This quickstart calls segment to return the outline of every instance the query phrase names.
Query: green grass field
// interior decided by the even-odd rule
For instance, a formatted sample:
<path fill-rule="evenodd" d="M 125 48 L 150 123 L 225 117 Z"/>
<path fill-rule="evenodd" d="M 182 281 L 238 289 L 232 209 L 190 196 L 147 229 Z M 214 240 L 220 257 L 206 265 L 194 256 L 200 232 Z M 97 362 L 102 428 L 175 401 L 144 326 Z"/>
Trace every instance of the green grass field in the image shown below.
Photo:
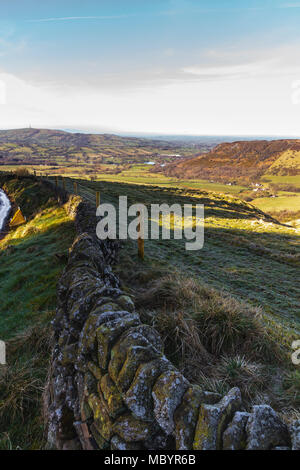
<path fill-rule="evenodd" d="M 263 211 L 268 212 L 276 216 L 276 212 L 280 215 L 281 212 L 289 211 L 291 220 L 294 212 L 295 217 L 300 210 L 300 197 L 299 192 L 292 192 L 291 188 L 300 188 L 300 175 L 296 176 L 284 176 L 264 175 L 263 180 L 268 187 L 268 183 L 279 185 L 281 190 L 277 192 L 276 197 L 257 197 L 253 202 L 254 205 Z"/>
<path fill-rule="evenodd" d="M 168 241 L 145 241 L 146 258 L 158 263 L 162 257 L 169 265 L 170 272 L 175 267 L 211 282 L 217 288 L 226 289 L 240 298 L 256 305 L 264 305 L 271 316 L 285 317 L 284 323 L 300 319 L 297 301 L 300 291 L 294 281 L 297 276 L 300 250 L 300 242 L 299 233 L 295 229 L 271 222 L 251 204 L 246 203 L 230 195 L 178 188 L 164 188 L 157 186 L 146 186 L 120 183 L 78 181 L 80 194 L 95 204 L 95 190 L 101 190 L 101 202 L 110 202 L 117 204 L 119 195 L 128 195 L 128 204 L 142 202 L 149 206 L 152 203 L 203 203 L 205 207 L 205 247 L 199 252 L 186 252 L 183 241 L 172 240 Z M 275 283 L 278 276 L 291 287 L 289 302 L 285 296 L 286 290 Z M 128 249 L 134 249 L 135 243 L 128 242 Z M 73 185 L 70 181 L 66 186 L 73 192 Z M 270 273 L 270 278 L 266 278 L 265 272 Z"/>
<path fill-rule="evenodd" d="M 7 342 L 7 369 L 0 381 L 0 449 L 39 449 L 44 445 L 41 397 L 46 379 L 51 348 L 50 343 L 52 335 L 50 321 L 54 317 L 56 305 L 56 285 L 66 262 L 68 250 L 75 235 L 74 227 L 63 208 L 58 206 L 50 191 L 42 188 L 39 183 L 29 180 L 11 180 L 4 183 L 1 177 L 1 184 L 27 216 L 27 223 L 11 230 L 7 236 L 0 241 L 0 339 Z"/>
<path fill-rule="evenodd" d="M 182 179 L 168 177 L 161 173 L 156 173 L 151 171 L 151 165 L 138 164 L 131 166 L 129 170 L 124 170 L 119 174 L 109 174 L 106 170 L 115 170 L 118 165 L 103 165 L 103 173 L 99 172 L 95 172 L 87 165 L 84 170 L 79 166 L 62 166 L 55 168 L 51 166 L 34 165 L 26 166 L 31 173 L 35 171 L 39 174 L 53 176 L 57 175 L 61 177 L 63 176 L 73 178 L 91 178 L 98 181 L 120 182 L 147 185 L 153 185 L 165 187 L 192 188 L 192 189 L 212 191 L 232 194 L 236 194 L 247 189 L 246 187 L 238 185 L 229 185 L 216 182 L 210 182 L 202 179 L 180 180 Z M 15 171 L 20 169 L 20 165 L 4 165 L 0 167 L 2 171 Z M 86 173 L 87 168 L 90 172 Z"/>
<path fill-rule="evenodd" d="M 287 185 L 291 184 L 296 186 L 300 188 L 300 175 L 290 176 L 280 176 L 270 175 L 266 174 L 265 176 L 264 174 L 263 180 L 274 183 L 286 184 Z"/>
<path fill-rule="evenodd" d="M 129 169 L 123 169 L 119 174 L 111 174 L 109 172 L 117 169 L 118 165 L 108 165 L 102 164 L 103 172 L 93 172 L 93 166 L 86 165 L 85 171 L 81 166 L 63 166 L 59 167 L 43 166 L 27 166 L 30 172 L 36 171 L 39 174 L 52 176 L 57 175 L 61 177 L 94 179 L 96 181 L 127 183 L 129 184 L 157 186 L 161 187 L 209 191 L 235 195 L 242 198 L 251 193 L 255 199 L 252 202 L 259 210 L 273 214 L 282 212 L 287 210 L 296 214 L 300 209 L 300 204 L 299 193 L 294 193 L 287 191 L 280 191 L 276 198 L 268 197 L 260 197 L 260 193 L 252 193 L 250 187 L 243 186 L 235 184 L 226 184 L 199 179 L 188 179 L 186 180 L 173 177 L 168 177 L 163 174 L 151 171 L 151 165 L 143 164 L 137 164 L 131 165 Z M 263 181 L 266 188 L 269 188 L 269 184 L 278 184 L 282 185 L 282 190 L 286 184 L 287 188 L 292 185 L 300 189 L 300 176 L 284 176 L 264 175 Z M 2 166 L 3 171 L 16 171 L 20 166 L 12 165 L 10 166 Z"/>
<path fill-rule="evenodd" d="M 214 183 L 204 180 L 199 179 L 191 180 L 180 180 L 177 178 L 171 178 L 159 173 L 152 173 L 147 168 L 141 167 L 143 168 L 134 168 L 127 171 L 123 171 L 121 175 L 97 175 L 96 180 L 101 181 L 120 182 L 147 185 L 154 185 L 164 187 L 172 187 L 201 190 L 205 190 L 225 193 L 236 194 L 245 189 L 245 187 L 236 185 L 227 185 L 220 183 Z"/>
<path fill-rule="evenodd" d="M 265 212 L 277 212 L 287 210 L 295 212 L 300 210 L 300 195 L 298 194 L 292 195 L 294 194 L 286 195 L 281 193 L 278 197 L 272 198 L 258 198 L 253 201 L 253 204 L 260 209 Z"/>

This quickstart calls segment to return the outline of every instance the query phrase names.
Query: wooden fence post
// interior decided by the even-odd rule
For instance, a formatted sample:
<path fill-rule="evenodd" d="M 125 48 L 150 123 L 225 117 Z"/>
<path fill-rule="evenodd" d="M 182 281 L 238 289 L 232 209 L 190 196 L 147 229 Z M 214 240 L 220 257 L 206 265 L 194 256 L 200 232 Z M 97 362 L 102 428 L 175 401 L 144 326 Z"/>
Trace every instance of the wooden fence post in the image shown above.
<path fill-rule="evenodd" d="M 175 224 L 175 219 L 174 212 L 171 212 L 170 215 L 170 232 L 172 232 L 174 238 Z"/>
<path fill-rule="evenodd" d="M 96 208 L 98 208 L 100 204 L 100 191 L 96 191 Z"/>
<path fill-rule="evenodd" d="M 63 177 L 62 176 L 63 188 L 65 191 L 66 189 L 65 178 Z"/>
<path fill-rule="evenodd" d="M 74 181 L 74 192 L 76 195 L 78 191 L 77 182 Z"/>
<path fill-rule="evenodd" d="M 57 189 L 58 186 L 58 176 L 55 176 L 55 183 Z"/>
<path fill-rule="evenodd" d="M 144 260 L 144 222 L 143 213 L 141 212 L 139 212 L 139 223 L 137 228 L 138 228 L 139 237 L 138 238 L 138 257 L 142 260 Z"/>

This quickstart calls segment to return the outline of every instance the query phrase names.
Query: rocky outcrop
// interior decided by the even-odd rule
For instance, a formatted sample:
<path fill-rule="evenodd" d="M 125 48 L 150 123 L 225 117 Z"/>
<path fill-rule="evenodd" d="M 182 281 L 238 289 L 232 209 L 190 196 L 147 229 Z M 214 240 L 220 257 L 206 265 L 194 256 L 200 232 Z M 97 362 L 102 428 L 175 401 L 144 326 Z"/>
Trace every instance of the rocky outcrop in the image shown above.
<path fill-rule="evenodd" d="M 252 449 L 256 448 L 271 449 L 280 446 L 296 448 L 299 444 L 299 426 L 294 426 L 292 440 L 289 430 L 270 407 L 254 407 L 252 413 L 244 413 L 239 389 L 234 388 L 225 397 L 201 390 L 198 386 L 190 384 L 165 356 L 161 339 L 155 329 L 142 323 L 130 297 L 122 292 L 118 279 L 112 272 L 111 265 L 116 258 L 119 246 L 115 241 L 100 241 L 95 237 L 96 211 L 78 197 L 71 196 L 65 206 L 67 211 L 74 218 L 78 234 L 70 251 L 68 263 L 58 284 L 57 312 L 53 324 L 55 339 L 49 377 L 44 399 L 47 418 L 47 437 L 49 447 L 60 449 L 110 449 L 115 450 L 162 449 Z"/>

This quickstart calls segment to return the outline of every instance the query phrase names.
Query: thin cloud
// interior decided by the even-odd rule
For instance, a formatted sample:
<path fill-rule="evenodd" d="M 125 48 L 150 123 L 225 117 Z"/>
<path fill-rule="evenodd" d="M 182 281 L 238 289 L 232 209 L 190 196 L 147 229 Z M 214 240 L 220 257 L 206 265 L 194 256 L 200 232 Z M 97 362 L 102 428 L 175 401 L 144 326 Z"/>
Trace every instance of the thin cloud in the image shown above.
<path fill-rule="evenodd" d="M 27 21 L 29 22 L 47 22 L 66 21 L 70 21 L 91 20 L 103 20 L 122 19 L 127 18 L 135 15 L 116 15 L 112 16 L 80 16 L 60 17 L 53 17 L 47 18 L 33 19 Z"/>
<path fill-rule="evenodd" d="M 289 3 L 280 5 L 279 9 L 280 8 L 284 9 L 293 8 L 300 8 L 300 2 L 296 3 Z"/>
<path fill-rule="evenodd" d="M 266 71 L 262 64 L 258 63 L 248 63 L 250 64 L 237 65 L 209 67 L 186 67 L 181 70 L 186 74 L 194 75 L 200 78 L 212 80 L 221 79 L 239 79 L 252 76 L 260 75 Z"/>

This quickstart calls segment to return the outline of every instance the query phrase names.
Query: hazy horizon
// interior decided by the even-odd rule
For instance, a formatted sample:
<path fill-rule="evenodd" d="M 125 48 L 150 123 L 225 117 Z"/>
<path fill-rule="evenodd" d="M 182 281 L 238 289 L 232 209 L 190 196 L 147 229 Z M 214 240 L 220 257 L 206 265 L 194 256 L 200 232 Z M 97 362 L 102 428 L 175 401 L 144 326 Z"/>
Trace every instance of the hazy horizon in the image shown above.
<path fill-rule="evenodd" d="M 219 140 L 223 139 L 230 139 L 239 138 L 245 141 L 248 137 L 250 140 L 257 139 L 299 139 L 300 137 L 296 135 L 279 135 L 279 136 L 263 134 L 242 134 L 244 135 L 236 134 L 229 134 L 225 135 L 219 134 L 202 134 L 162 133 L 140 132 L 124 132 L 112 129 L 100 130 L 102 129 L 72 129 L 53 127 L 31 127 L 27 127 L 11 128 L 0 128 L 0 131 L 14 131 L 30 129 L 35 130 L 54 130 L 70 133 L 97 134 L 109 134 L 122 136 L 135 137 L 156 138 L 163 137 L 161 138 L 180 139 L 211 139 L 215 138 Z"/>

